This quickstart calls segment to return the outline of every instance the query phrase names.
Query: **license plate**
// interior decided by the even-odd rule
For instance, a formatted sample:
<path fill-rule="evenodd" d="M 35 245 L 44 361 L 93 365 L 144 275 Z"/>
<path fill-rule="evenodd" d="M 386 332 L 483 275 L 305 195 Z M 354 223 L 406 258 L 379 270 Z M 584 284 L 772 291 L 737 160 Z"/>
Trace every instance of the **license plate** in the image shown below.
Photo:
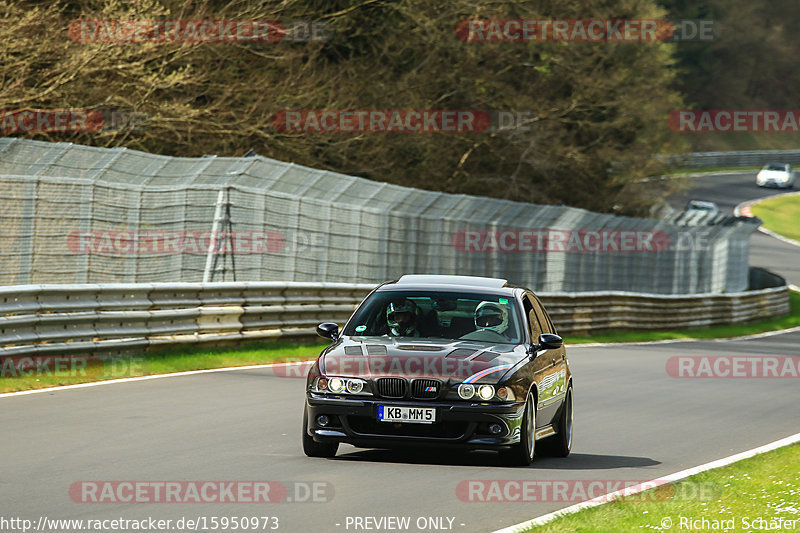
<path fill-rule="evenodd" d="M 378 406 L 378 420 L 385 422 L 417 423 L 428 424 L 434 423 L 436 418 L 436 408 L 430 408 L 400 407 L 388 406 Z"/>

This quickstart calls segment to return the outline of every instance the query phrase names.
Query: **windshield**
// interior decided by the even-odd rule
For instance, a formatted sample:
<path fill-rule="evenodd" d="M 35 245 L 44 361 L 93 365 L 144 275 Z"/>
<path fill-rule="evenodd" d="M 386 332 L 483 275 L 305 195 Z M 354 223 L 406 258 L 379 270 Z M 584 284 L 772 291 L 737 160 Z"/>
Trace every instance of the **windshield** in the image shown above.
<path fill-rule="evenodd" d="M 780 164 L 768 164 L 765 168 L 766 170 L 775 171 L 785 171 L 787 170 L 786 165 Z"/>
<path fill-rule="evenodd" d="M 475 293 L 416 291 L 384 291 L 373 293 L 352 318 L 342 333 L 349 336 L 375 336 L 431 338 L 517 344 L 521 343 L 521 333 L 515 301 L 511 298 Z"/>

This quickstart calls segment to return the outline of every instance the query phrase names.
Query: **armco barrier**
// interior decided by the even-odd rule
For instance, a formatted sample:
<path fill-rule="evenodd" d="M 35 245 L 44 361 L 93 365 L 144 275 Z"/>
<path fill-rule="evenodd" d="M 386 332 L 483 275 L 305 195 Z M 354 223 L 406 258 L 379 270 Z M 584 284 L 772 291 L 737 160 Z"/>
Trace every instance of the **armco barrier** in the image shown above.
<path fill-rule="evenodd" d="M 344 323 L 358 304 L 373 286 L 366 284 L 275 282 L 255 283 L 201 283 L 34 285 L 0 287 L 0 356 L 16 355 L 97 353 L 113 355 L 168 345 L 314 336 L 316 324 L 325 321 Z M 780 277 L 757 270 L 751 278 L 769 287 L 740 293 L 681 296 L 652 295 L 621 292 L 584 293 L 540 293 L 561 334 L 593 333 L 617 329 L 670 329 L 746 322 L 783 315 L 789 312 L 788 289 Z"/>
<path fill-rule="evenodd" d="M 795 166 L 800 165 L 800 150 L 763 150 L 758 151 L 718 152 L 704 152 L 667 156 L 663 157 L 670 165 L 686 168 L 701 168 L 760 167 L 768 163 L 786 163 Z"/>

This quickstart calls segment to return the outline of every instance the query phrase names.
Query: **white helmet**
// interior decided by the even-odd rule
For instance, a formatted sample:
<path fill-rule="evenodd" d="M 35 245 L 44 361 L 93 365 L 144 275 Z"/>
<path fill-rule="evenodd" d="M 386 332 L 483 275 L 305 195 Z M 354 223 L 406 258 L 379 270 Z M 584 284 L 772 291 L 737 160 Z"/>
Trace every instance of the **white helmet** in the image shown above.
<path fill-rule="evenodd" d="M 479 303 L 475 310 L 474 319 L 475 325 L 478 330 L 490 330 L 500 334 L 504 334 L 508 328 L 508 312 L 505 305 L 489 301 Z"/>

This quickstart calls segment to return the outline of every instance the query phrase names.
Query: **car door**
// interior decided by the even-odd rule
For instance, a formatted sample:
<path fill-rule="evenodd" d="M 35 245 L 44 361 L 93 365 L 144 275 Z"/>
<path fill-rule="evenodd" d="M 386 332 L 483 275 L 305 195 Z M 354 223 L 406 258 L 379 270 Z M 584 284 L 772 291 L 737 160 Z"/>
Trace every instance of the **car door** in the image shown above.
<path fill-rule="evenodd" d="M 537 386 L 538 395 L 537 412 L 537 428 L 550 424 L 556 413 L 557 406 L 553 400 L 557 377 L 554 362 L 554 349 L 546 351 L 537 351 L 532 364 L 534 371 L 534 380 Z M 533 294 L 527 292 L 523 297 L 523 308 L 525 312 L 531 339 L 534 344 L 538 342 L 539 335 L 545 332 L 537 310 L 537 303 Z"/>
<path fill-rule="evenodd" d="M 552 372 L 549 375 L 553 382 L 552 387 L 548 389 L 549 393 L 548 401 L 552 402 L 553 412 L 553 416 L 555 416 L 565 396 L 567 383 L 567 373 L 566 350 L 563 344 L 560 348 L 548 351 L 551 357 Z M 534 304 L 534 311 L 542 327 L 544 333 L 558 334 L 558 333 L 540 300 L 534 294 L 533 298 Z"/>

